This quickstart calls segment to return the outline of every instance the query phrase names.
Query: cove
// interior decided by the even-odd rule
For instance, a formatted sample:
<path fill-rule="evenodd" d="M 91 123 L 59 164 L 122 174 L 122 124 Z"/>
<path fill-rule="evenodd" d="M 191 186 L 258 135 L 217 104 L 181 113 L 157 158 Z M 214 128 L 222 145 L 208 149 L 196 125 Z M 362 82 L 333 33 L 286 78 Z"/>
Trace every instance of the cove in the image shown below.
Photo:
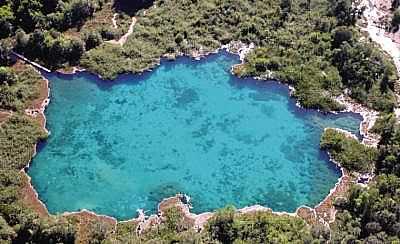
<path fill-rule="evenodd" d="M 38 144 L 38 153 L 34 158 L 28 172 L 41 199 L 52 214 L 86 209 L 125 220 L 136 216 L 136 209 L 143 209 L 154 213 L 159 202 L 164 198 L 174 196 L 177 192 L 190 195 L 194 213 L 212 211 L 230 204 L 239 208 L 255 204 L 267 206 L 276 211 L 293 211 L 301 205 L 314 206 L 326 196 L 342 174 L 329 160 L 327 154 L 319 149 L 319 140 L 324 128 L 335 127 L 347 130 L 358 135 L 361 116 L 351 113 L 323 114 L 316 111 L 298 108 L 294 99 L 290 98 L 287 86 L 271 81 L 235 78 L 230 72 L 231 66 L 239 62 L 238 57 L 222 51 L 198 61 L 182 57 L 173 62 L 163 61 L 155 70 L 139 75 L 120 75 L 116 81 L 106 81 L 84 72 L 73 75 L 50 74 L 51 102 L 46 110 L 47 126 L 51 134 L 46 142 Z"/>

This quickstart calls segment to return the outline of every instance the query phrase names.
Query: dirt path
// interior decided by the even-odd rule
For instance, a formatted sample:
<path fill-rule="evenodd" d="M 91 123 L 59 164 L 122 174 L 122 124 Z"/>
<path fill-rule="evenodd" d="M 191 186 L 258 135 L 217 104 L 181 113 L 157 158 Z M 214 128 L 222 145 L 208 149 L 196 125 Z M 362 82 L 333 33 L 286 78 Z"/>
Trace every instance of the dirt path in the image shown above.
<path fill-rule="evenodd" d="M 118 15 L 116 12 L 113 16 L 112 21 L 114 29 L 117 29 L 118 27 L 116 17 L 117 19 Z"/>
<path fill-rule="evenodd" d="M 129 36 L 132 34 L 135 23 L 136 25 L 137 19 L 136 17 L 132 17 L 132 21 L 131 25 L 130 25 L 128 30 L 118 41 L 114 40 L 107 41 L 108 43 L 115 44 L 123 46 L 126 42 Z"/>

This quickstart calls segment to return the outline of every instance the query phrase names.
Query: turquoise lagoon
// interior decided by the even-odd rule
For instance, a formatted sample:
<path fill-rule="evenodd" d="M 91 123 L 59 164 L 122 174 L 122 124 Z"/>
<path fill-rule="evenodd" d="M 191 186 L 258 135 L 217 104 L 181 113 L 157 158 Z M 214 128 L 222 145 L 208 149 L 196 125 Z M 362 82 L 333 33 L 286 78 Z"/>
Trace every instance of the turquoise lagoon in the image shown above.
<path fill-rule="evenodd" d="M 49 78 L 51 86 L 51 102 L 46 111 L 48 122 L 47 126 L 51 133 L 47 141 L 38 145 L 38 153 L 28 171 L 39 197 L 46 205 L 51 213 L 57 213 L 87 209 L 122 220 L 135 217 L 137 208 L 155 212 L 158 203 L 164 198 L 180 193 L 188 194 L 191 198 L 194 212 L 210 211 L 229 205 L 240 207 L 256 204 L 267 206 L 277 211 L 293 211 L 302 204 L 313 206 L 324 198 L 340 177 L 340 172 L 319 147 L 319 140 L 324 127 L 338 127 L 357 134 L 361 117 L 355 114 L 345 113 L 337 115 L 321 113 L 296 107 L 295 100 L 289 97 L 287 87 L 274 81 L 259 81 L 252 79 L 240 79 L 229 74 L 231 66 L 239 61 L 237 57 L 221 51 L 198 62 L 184 57 L 172 62 L 164 61 L 153 71 L 138 75 L 122 75 L 115 81 L 105 81 L 87 73 L 72 75 L 50 74 Z"/>

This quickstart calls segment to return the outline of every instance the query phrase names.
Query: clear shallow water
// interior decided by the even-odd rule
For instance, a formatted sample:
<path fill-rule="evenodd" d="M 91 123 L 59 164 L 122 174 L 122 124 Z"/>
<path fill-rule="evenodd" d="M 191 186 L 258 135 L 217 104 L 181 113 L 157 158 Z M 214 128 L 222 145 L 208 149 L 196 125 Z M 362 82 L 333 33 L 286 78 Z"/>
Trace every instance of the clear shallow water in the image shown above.
<path fill-rule="evenodd" d="M 28 172 L 40 198 L 52 213 L 87 209 L 121 219 L 126 219 L 136 216 L 136 209 L 141 208 L 154 212 L 158 203 L 164 198 L 182 192 L 192 196 L 193 212 L 210 211 L 231 204 L 240 207 L 255 204 L 265 205 L 277 211 L 293 211 L 302 204 L 313 206 L 322 200 L 340 177 L 340 173 L 319 148 L 319 139 L 324 127 L 338 127 L 357 133 L 361 117 L 353 114 L 327 115 L 297 108 L 293 99 L 289 98 L 287 87 L 278 83 L 236 78 L 230 74 L 230 66 L 239 62 L 236 56 L 220 53 L 199 61 L 181 58 L 174 62 L 163 62 L 159 68 L 142 75 L 123 75 L 113 82 L 100 80 L 94 76 L 84 73 L 76 75 L 51 75 L 51 102 L 46 111 L 51 136 L 46 142 L 38 146 L 39 151 Z"/>

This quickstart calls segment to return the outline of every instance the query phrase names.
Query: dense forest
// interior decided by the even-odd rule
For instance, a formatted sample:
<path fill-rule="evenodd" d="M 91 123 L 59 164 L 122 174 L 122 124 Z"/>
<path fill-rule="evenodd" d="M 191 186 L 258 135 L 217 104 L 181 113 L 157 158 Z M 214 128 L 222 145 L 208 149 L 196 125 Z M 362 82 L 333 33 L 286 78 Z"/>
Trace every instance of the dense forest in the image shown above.
<path fill-rule="evenodd" d="M 16 61 L 11 52 L 15 51 L 54 70 L 78 65 L 111 80 L 123 72 L 138 72 L 156 65 L 164 54 L 172 56 L 183 54 L 189 55 L 194 51 L 211 51 L 232 41 L 240 41 L 246 44 L 254 43 L 256 47 L 246 58 L 243 64 L 234 67 L 234 73 L 240 76 L 258 76 L 278 79 L 294 86 L 296 90 L 294 95 L 303 106 L 327 111 L 343 109 L 333 98 L 344 92 L 362 104 L 382 112 L 373 130 L 382 137 L 377 149 L 367 147 L 335 130 L 328 130 L 321 136 L 321 147 L 350 172 L 359 173 L 374 171 L 375 177 L 368 187 L 353 186 L 346 197 L 336 199 L 337 219 L 329 227 L 316 224 L 307 224 L 300 217 L 278 216 L 271 213 L 239 214 L 231 207 L 219 210 L 200 233 L 195 231 L 178 209 L 172 208 L 168 210 L 159 226 L 140 235 L 135 234 L 136 225 L 118 223 L 116 231 L 109 231 L 100 223 L 91 223 L 86 234 L 93 243 L 324 243 L 329 240 L 334 243 L 398 243 L 400 234 L 400 126 L 393 113 L 396 102 L 393 83 L 399 78 L 390 58 L 360 33 L 357 22 L 362 13 L 351 0 L 160 0 L 153 1 L 103 0 L 1 0 L 0 8 L 0 243 L 73 243 L 80 238 L 76 219 L 63 216 L 41 217 L 23 201 L 23 189 L 26 183 L 21 172 L 33 155 L 34 145 L 48 136 L 37 121 L 25 114 L 25 110 L 40 94 L 41 76 L 31 67 Z M 133 15 L 137 16 L 137 23 L 124 45 L 110 43 L 109 40 L 118 40 L 127 30 Z M 396 12 L 398 1 L 393 1 L 394 16 L 392 25 L 398 27 Z M 115 28 L 111 20 L 118 13 Z"/>

